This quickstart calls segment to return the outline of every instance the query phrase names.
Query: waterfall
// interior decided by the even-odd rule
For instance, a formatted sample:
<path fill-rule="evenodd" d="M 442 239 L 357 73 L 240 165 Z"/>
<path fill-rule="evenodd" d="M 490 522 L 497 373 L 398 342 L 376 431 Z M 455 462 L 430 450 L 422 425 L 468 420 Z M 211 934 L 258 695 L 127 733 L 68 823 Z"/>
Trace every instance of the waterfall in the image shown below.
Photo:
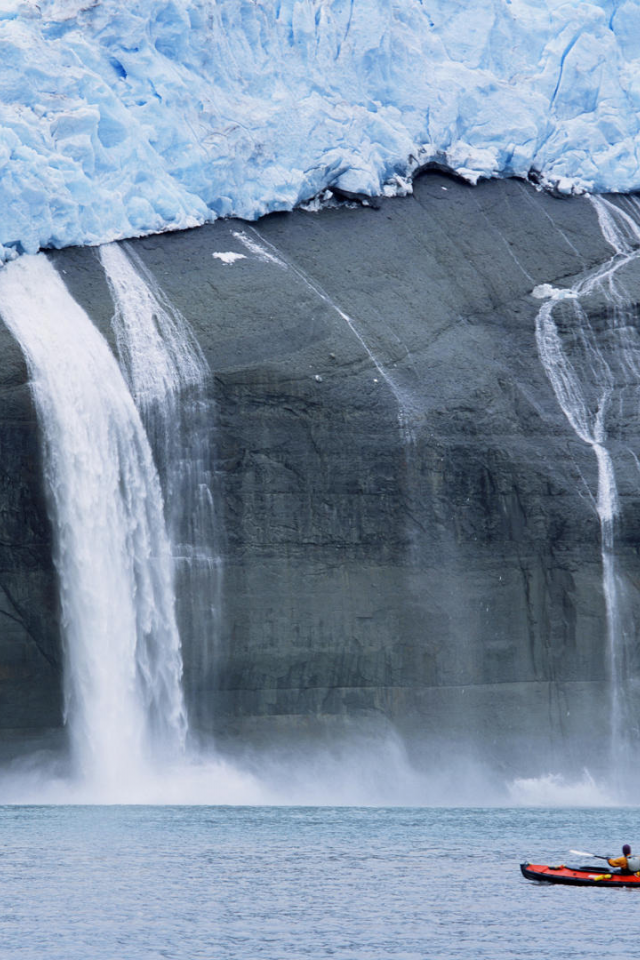
<path fill-rule="evenodd" d="M 629 200 L 630 213 L 602 198 L 591 198 L 604 237 L 615 252 L 608 261 L 567 289 L 536 288 L 533 295 L 550 297 L 542 306 L 536 318 L 536 339 L 539 354 L 560 406 L 577 436 L 592 448 L 597 461 L 598 475 L 596 509 L 600 525 L 603 593 L 605 599 L 611 697 L 611 778 L 617 779 L 626 745 L 631 735 L 632 723 L 626 691 L 627 679 L 626 651 L 630 626 L 625 610 L 624 586 L 619 574 L 615 549 L 615 530 L 620 508 L 614 465 L 608 447 L 607 421 L 615 404 L 621 415 L 632 398 L 631 416 L 637 416 L 640 378 L 640 342 L 636 305 L 625 291 L 623 275 L 626 268 L 640 258 L 640 229 L 636 203 Z"/>
<path fill-rule="evenodd" d="M 223 566 L 215 545 L 219 542 L 213 495 L 212 437 L 216 413 L 203 388 L 210 369 L 185 318 L 171 303 L 130 245 L 102 245 L 99 252 L 115 307 L 112 322 L 121 366 L 149 436 L 164 492 L 166 517 L 172 548 L 176 586 L 178 621 L 182 637 L 191 726 L 210 727 L 212 718 L 211 695 Z"/>
<path fill-rule="evenodd" d="M 112 322 L 121 364 L 137 405 L 147 411 L 175 396 L 182 390 L 194 385 L 201 385 L 208 372 L 206 361 L 184 318 L 170 303 L 129 245 L 108 244 L 99 248 L 99 256 L 114 300 L 115 310 Z"/>
<path fill-rule="evenodd" d="M 64 658 L 65 709 L 74 762 L 84 779 L 99 786 L 103 799 L 115 795 L 133 780 L 139 780 L 155 758 L 180 755 L 185 743 L 186 721 L 181 688 L 182 661 L 175 612 L 170 546 L 165 527 L 161 487 L 147 436 L 127 384 L 107 344 L 44 255 L 22 257 L 0 270 L 0 313 L 24 352 L 42 435 L 44 470 L 54 534 L 54 558 L 59 580 Z"/>

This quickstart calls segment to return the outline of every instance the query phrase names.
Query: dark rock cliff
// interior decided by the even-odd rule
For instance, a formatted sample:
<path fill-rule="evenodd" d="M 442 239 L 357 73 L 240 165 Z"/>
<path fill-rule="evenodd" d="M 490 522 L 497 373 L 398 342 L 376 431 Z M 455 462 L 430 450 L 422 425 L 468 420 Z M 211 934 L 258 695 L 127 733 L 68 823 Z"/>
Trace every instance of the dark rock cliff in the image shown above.
<path fill-rule="evenodd" d="M 217 417 L 210 430 L 217 463 L 217 496 L 224 561 L 223 601 L 215 667 L 206 675 L 190 669 L 198 638 L 183 637 L 190 699 L 199 701 L 204 725 L 250 738 L 303 727 L 313 718 L 385 717 L 418 745 L 456 742 L 511 762 L 525 741 L 548 756 L 562 740 L 570 743 L 578 764 L 608 727 L 608 653 L 599 528 L 594 502 L 598 471 L 593 451 L 574 434 L 557 403 L 537 354 L 534 331 L 540 301 L 530 295 L 536 284 L 562 285 L 611 256 L 588 198 L 555 199 L 518 181 L 487 182 L 473 189 L 437 174 L 419 179 L 412 197 L 382 201 L 378 209 L 363 207 L 273 215 L 253 225 L 230 221 L 188 232 L 141 239 L 133 246 L 195 330 L 211 367 Z M 19 348 L 0 328 L 0 557 L 2 728 L 50 727 L 60 723 L 58 628 L 49 529 L 38 463 L 37 431 Z M 628 451 L 639 431 L 631 422 L 612 442 L 623 505 L 616 541 L 628 604 L 633 611 L 640 578 L 636 533 L 640 520 L 637 467 Z M 70 288 L 108 337 L 111 303 L 94 250 L 80 249 L 51 254 Z M 213 255 L 231 251 L 246 257 L 227 264 Z"/>
<path fill-rule="evenodd" d="M 37 737 L 43 730 L 62 723 L 59 635 L 57 595 L 51 555 L 51 531 L 45 507 L 37 425 L 26 380 L 27 372 L 19 349 L 2 326 L 0 354 L 0 725 L 6 745 L 15 737 Z"/>

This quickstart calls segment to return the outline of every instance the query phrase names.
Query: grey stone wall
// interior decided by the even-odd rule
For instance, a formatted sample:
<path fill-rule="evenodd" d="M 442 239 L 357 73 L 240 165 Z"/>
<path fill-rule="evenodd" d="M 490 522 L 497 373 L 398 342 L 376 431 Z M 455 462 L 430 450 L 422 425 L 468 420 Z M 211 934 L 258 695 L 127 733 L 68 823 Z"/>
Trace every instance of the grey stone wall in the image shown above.
<path fill-rule="evenodd" d="M 51 555 L 51 532 L 45 507 L 37 425 L 26 380 L 27 375 L 20 351 L 3 326 L 0 335 L 0 727 L 7 732 L 7 737 L 27 735 L 31 737 L 43 728 L 60 726 L 61 720 L 61 682 L 57 594 Z"/>
<path fill-rule="evenodd" d="M 517 181 L 493 181 L 472 188 L 436 173 L 417 180 L 413 197 L 381 201 L 379 209 L 361 207 L 272 215 L 253 225 L 229 221 L 196 230 L 137 240 L 133 246 L 195 330 L 211 367 L 217 419 L 210 424 L 217 465 L 217 497 L 224 562 L 223 604 L 214 665 L 207 675 L 191 669 L 199 638 L 183 637 L 190 693 L 205 727 L 246 737 L 268 737 L 302 728 L 309 718 L 387 717 L 417 746 L 454 741 L 499 758 L 521 758 L 523 741 L 549 755 L 561 741 L 570 743 L 578 764 L 607 733 L 608 661 L 598 522 L 593 503 L 598 473 L 592 451 L 574 435 L 556 402 L 537 355 L 533 324 L 541 302 L 530 295 L 537 283 L 563 285 L 611 255 L 588 198 L 556 199 Z M 3 728 L 54 724 L 59 716 L 57 622 L 49 530 L 38 468 L 37 434 L 18 348 L 0 328 L 0 404 L 2 564 L 0 679 L 7 696 L 0 715 Z M 629 609 L 638 607 L 638 473 L 627 451 L 638 428 L 627 422 L 624 437 L 612 440 L 624 505 L 616 537 Z M 51 254 L 73 292 L 108 337 L 111 307 L 94 250 L 82 249 Z M 259 259 L 240 241 L 239 230 L 267 249 L 272 259 Z M 230 266 L 212 255 L 228 250 L 247 255 Z"/>

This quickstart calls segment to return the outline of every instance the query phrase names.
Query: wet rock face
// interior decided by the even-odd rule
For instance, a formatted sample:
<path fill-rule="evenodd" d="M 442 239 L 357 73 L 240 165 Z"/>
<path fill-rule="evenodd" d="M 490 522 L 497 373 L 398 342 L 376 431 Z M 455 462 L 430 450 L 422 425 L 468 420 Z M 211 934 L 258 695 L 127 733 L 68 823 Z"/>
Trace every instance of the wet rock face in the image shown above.
<path fill-rule="evenodd" d="M 503 756 L 527 737 L 548 753 L 561 733 L 578 746 L 596 698 L 605 730 L 608 660 L 598 521 L 594 506 L 598 470 L 592 450 L 575 435 L 559 408 L 537 354 L 534 331 L 539 302 L 530 292 L 540 283 L 562 286 L 611 255 L 588 199 L 557 200 L 516 181 L 490 182 L 473 189 L 436 174 L 417 180 L 413 197 L 383 201 L 378 209 L 338 209 L 271 216 L 253 225 L 225 221 L 202 229 L 135 241 L 135 249 L 193 326 L 210 364 L 218 417 L 210 431 L 216 454 L 221 546 L 224 557 L 223 610 L 215 664 L 207 675 L 188 670 L 199 638 L 183 637 L 187 674 L 204 726 L 246 734 L 295 725 L 312 716 L 388 715 L 408 736 L 465 739 Z M 52 724 L 59 700 L 54 577 L 33 416 L 18 348 L 3 329 L 0 397 L 2 576 L 19 603 L 4 602 L 0 672 L 18 647 L 30 663 L 28 709 L 34 723 Z M 111 305 L 94 250 L 82 249 L 52 254 L 72 292 L 108 336 Z M 616 465 L 624 505 L 616 542 L 631 607 L 636 606 L 637 467 L 623 450 Z M 17 705 L 0 714 L 4 727 L 24 725 Z M 2 676 L 12 705 L 23 679 Z"/>
<path fill-rule="evenodd" d="M 0 727 L 21 730 L 47 728 L 61 724 L 61 683 L 57 594 L 51 554 L 51 533 L 44 500 L 38 430 L 26 381 L 27 372 L 19 350 L 3 327 L 0 369 Z"/>

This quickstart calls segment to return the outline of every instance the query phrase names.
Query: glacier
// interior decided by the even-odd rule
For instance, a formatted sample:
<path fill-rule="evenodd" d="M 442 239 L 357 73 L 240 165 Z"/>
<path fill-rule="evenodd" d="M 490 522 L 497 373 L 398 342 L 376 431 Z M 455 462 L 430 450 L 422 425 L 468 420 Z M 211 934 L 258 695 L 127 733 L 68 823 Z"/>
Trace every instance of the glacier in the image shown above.
<path fill-rule="evenodd" d="M 126 0 L 0 0 L 0 260 L 43 248 L 90 244 L 192 226 L 229 216 L 252 220 L 272 211 L 288 210 L 331 189 L 368 196 L 409 192 L 413 173 L 433 161 L 473 183 L 488 177 L 528 177 L 561 193 L 639 190 L 640 6 L 637 0 Z"/>

